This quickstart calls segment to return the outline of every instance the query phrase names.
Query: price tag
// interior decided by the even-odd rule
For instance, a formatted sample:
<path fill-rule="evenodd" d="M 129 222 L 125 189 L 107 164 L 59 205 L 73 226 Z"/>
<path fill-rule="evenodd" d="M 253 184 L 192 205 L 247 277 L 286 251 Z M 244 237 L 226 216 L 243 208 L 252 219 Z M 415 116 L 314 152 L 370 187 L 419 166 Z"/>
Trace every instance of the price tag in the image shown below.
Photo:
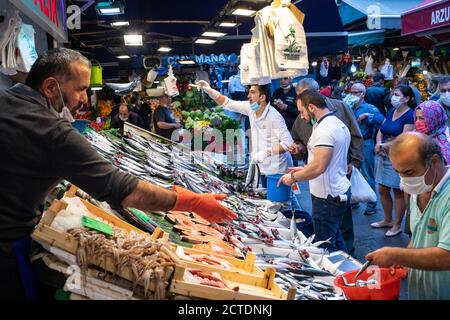
<path fill-rule="evenodd" d="M 114 232 L 113 228 L 109 225 L 100 221 L 88 217 L 83 215 L 82 220 L 83 226 L 90 229 L 103 233 L 109 236 L 113 236 Z"/>
<path fill-rule="evenodd" d="M 145 222 L 148 222 L 150 219 L 145 213 L 137 209 L 131 208 L 129 210 L 140 219 Z"/>
<path fill-rule="evenodd" d="M 301 193 L 300 189 L 297 183 L 294 183 L 292 186 L 292 190 L 295 195 L 300 195 Z"/>

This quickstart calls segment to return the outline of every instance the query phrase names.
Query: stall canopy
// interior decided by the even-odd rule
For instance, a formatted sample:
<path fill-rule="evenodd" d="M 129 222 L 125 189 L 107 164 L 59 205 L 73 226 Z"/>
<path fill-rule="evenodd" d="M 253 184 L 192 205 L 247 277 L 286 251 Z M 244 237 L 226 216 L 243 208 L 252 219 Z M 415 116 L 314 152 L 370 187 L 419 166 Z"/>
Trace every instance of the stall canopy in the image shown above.
<path fill-rule="evenodd" d="M 407 11 L 402 14 L 402 35 L 429 36 L 446 33 L 450 33 L 450 0 L 427 0 L 412 9 Z"/>
<path fill-rule="evenodd" d="M 304 26 L 307 38 L 308 52 L 309 56 L 313 57 L 336 54 L 347 50 L 348 35 L 343 26 L 335 0 L 324 0 L 320 1 L 314 0 L 304 0 L 296 4 L 299 9 L 306 14 L 305 15 Z"/>
<path fill-rule="evenodd" d="M 171 54 L 176 55 L 197 54 L 239 54 L 242 44 L 249 41 L 252 29 L 255 25 L 253 17 L 237 17 L 230 14 L 233 8 L 245 4 L 257 10 L 271 4 L 271 0 L 251 0 L 243 2 L 239 0 L 216 0 L 212 1 L 196 0 L 188 1 L 122 1 L 125 5 L 125 14 L 118 16 L 102 16 L 97 14 L 93 6 L 84 12 L 81 21 L 81 29 L 70 32 L 71 46 L 76 49 L 95 53 L 95 58 L 101 61 L 117 61 L 117 56 L 122 55 L 138 56 L 159 55 L 158 48 L 163 45 L 172 48 Z M 347 49 L 347 33 L 343 27 L 336 4 L 334 0 L 308 0 L 296 1 L 292 0 L 305 15 L 304 27 L 307 37 L 308 49 L 310 56 L 318 56 L 334 54 Z M 213 45 L 202 45 L 194 42 L 208 29 L 217 29 L 228 34 L 218 39 Z M 139 47 L 128 47 L 124 46 L 123 34 L 137 32 L 143 35 L 144 45 Z M 223 20 L 238 22 L 238 26 L 234 28 L 219 29 L 217 22 Z M 130 27 L 113 28 L 110 23 L 118 20 L 129 21 Z"/>
<path fill-rule="evenodd" d="M 343 22 L 345 26 L 361 21 L 368 21 L 365 27 L 369 29 L 401 29 L 401 14 L 419 4 L 422 0 L 342 0 L 338 0 L 339 6 L 339 11 Z"/>

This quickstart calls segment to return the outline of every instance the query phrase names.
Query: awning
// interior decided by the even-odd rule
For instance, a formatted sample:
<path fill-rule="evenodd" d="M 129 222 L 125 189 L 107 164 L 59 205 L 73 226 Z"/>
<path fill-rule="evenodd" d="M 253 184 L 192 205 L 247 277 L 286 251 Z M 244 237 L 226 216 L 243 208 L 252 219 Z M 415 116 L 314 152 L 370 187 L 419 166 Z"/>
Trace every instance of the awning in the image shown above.
<path fill-rule="evenodd" d="M 349 32 L 348 35 L 348 45 L 351 47 L 368 45 L 373 44 L 380 44 L 384 43 L 385 37 L 385 31 L 384 29 L 382 30 L 373 30 L 363 31 Z"/>
<path fill-rule="evenodd" d="M 343 22 L 346 26 L 362 19 L 368 19 L 367 28 L 372 30 L 375 29 L 401 29 L 401 14 L 419 4 L 422 0 L 340 0 L 339 11 Z"/>
<path fill-rule="evenodd" d="M 301 2 L 295 1 L 291 1 L 305 14 L 304 27 L 306 35 L 308 50 L 308 56 L 313 57 L 331 55 L 346 51 L 348 48 L 348 35 L 343 26 L 335 0 L 323 0 L 319 1 L 315 0 L 302 0 Z"/>
<path fill-rule="evenodd" d="M 418 5 L 418 6 L 402 14 L 402 35 L 407 35 L 428 36 L 443 33 L 450 32 L 450 0 L 426 0 Z"/>

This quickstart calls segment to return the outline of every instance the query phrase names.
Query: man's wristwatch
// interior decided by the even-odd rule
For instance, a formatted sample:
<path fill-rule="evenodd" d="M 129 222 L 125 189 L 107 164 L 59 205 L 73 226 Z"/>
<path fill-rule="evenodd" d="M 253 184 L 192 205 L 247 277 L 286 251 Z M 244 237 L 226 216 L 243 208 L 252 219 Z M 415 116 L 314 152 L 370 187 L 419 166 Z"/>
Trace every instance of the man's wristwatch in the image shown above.
<path fill-rule="evenodd" d="M 294 172 L 290 172 L 292 173 L 289 175 L 291 175 L 291 179 L 295 182 L 299 182 L 295 179 L 294 174 Z"/>

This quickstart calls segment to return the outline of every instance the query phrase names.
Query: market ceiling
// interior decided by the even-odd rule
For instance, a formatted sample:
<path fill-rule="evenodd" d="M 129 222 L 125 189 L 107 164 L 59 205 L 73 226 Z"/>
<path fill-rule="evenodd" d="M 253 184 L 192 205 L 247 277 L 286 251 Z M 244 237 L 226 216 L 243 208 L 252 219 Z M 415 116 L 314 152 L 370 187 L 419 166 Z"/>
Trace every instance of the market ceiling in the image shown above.
<path fill-rule="evenodd" d="M 259 10 L 270 4 L 273 0 L 167 0 L 163 1 L 135 0 L 120 0 L 124 7 L 124 14 L 111 16 L 99 15 L 94 5 L 90 7 L 81 15 L 81 30 L 69 31 L 70 46 L 81 51 L 102 62 L 117 60 L 117 56 L 125 55 L 132 56 L 143 56 L 162 55 L 158 50 L 161 46 L 172 48 L 170 55 L 223 53 L 228 54 L 234 53 L 239 54 L 242 44 L 249 41 L 255 18 L 250 17 L 231 15 L 236 8 Z M 335 0 L 307 0 L 293 1 L 306 15 L 304 25 L 306 32 L 318 33 L 330 31 L 337 32 L 344 31 L 337 9 L 331 10 L 335 4 Z M 217 39 L 216 43 L 209 45 L 194 43 L 202 35 L 204 31 L 222 31 L 228 35 Z M 143 46 L 125 46 L 123 34 L 143 34 Z M 324 49 L 322 44 L 316 45 L 317 40 L 325 40 L 321 34 L 319 39 L 308 36 L 308 46 Z M 218 26 L 219 22 L 237 22 L 237 27 L 226 28 Z M 110 26 L 113 21 L 128 21 L 130 26 L 118 27 Z M 68 2 L 80 5 L 80 1 L 69 0 Z M 336 52 L 334 47 L 330 52 Z M 325 47 L 330 44 L 328 40 Z"/>

